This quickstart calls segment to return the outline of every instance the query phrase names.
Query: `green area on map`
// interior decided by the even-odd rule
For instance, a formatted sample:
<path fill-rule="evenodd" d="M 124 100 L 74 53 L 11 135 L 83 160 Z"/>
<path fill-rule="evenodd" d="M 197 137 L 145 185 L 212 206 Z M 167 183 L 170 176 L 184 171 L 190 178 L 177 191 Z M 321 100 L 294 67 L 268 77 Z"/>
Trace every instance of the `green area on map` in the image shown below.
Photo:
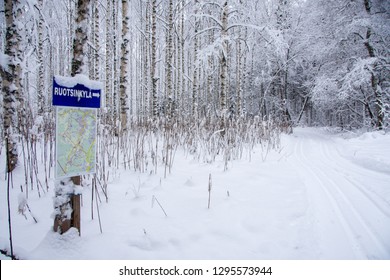
<path fill-rule="evenodd" d="M 96 168 L 96 127 L 97 119 L 96 110 L 92 109 L 59 107 L 57 109 L 57 124 L 56 126 L 57 132 L 56 167 L 56 178 L 76 176 L 83 174 L 94 173 Z"/>

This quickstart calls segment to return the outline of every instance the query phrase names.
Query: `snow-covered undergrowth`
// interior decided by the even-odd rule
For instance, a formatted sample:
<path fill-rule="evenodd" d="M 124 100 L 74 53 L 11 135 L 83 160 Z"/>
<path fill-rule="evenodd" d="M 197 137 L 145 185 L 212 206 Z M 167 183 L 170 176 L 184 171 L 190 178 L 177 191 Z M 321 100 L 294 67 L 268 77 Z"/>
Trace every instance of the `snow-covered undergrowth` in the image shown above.
<path fill-rule="evenodd" d="M 125 168 L 143 172 L 155 172 L 161 163 L 165 166 L 164 172 L 165 176 L 173 166 L 176 152 L 179 149 L 183 150 L 188 156 L 201 162 L 212 163 L 218 158 L 222 159 L 225 163 L 225 170 L 230 161 L 252 156 L 252 149 L 259 144 L 263 150 L 263 160 L 270 150 L 280 148 L 280 128 L 271 121 L 263 121 L 257 117 L 253 119 L 221 120 L 205 119 L 197 123 L 174 121 L 142 124 L 134 123 L 118 143 L 114 141 L 106 129 L 102 127 L 100 133 L 106 139 L 99 142 L 104 146 L 100 147 L 101 155 L 105 160 L 102 164 L 121 166 Z M 111 147 L 107 147 L 107 143 L 111 143 Z"/>
<path fill-rule="evenodd" d="M 36 190 L 30 191 L 27 200 L 20 196 L 20 186 L 24 180 L 21 167 L 13 175 L 14 187 L 11 191 L 11 207 L 14 250 L 18 257 L 30 259 L 368 259 L 390 259 L 390 170 L 385 166 L 390 166 L 390 135 L 379 132 L 372 132 L 348 138 L 322 129 L 296 128 L 292 135 L 273 136 L 274 141 L 267 142 L 260 137 L 261 129 L 257 129 L 259 135 L 249 134 L 230 135 L 227 130 L 222 138 L 216 127 L 209 135 L 194 127 L 185 132 L 177 127 L 166 137 L 158 137 L 168 130 L 130 134 L 129 141 L 120 143 L 111 142 L 111 146 L 122 145 L 119 151 L 109 150 L 110 142 L 105 143 L 106 150 L 99 148 L 106 161 L 99 164 L 109 175 L 101 176 L 97 195 L 92 191 L 91 179 L 85 178 L 82 198 L 81 237 L 73 230 L 61 235 L 51 231 L 53 207 L 54 181 L 49 180 L 49 191 L 39 197 Z M 6 187 L 0 188 L 0 249 L 8 250 L 8 220 L 6 206 Z M 29 205 L 32 215 L 26 211 L 18 215 L 19 200 Z M 98 202 L 102 231 L 100 233 L 96 201 Z M 6 186 L 2 172 L 1 185 Z"/>

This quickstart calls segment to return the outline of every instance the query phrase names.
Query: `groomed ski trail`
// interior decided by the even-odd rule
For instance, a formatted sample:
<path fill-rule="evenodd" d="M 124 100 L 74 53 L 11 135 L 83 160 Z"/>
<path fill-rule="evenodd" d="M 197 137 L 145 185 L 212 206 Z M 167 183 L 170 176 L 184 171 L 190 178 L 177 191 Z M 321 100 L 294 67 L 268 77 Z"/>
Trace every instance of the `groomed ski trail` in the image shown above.
<path fill-rule="evenodd" d="M 377 193 L 375 189 L 390 185 L 390 174 L 374 171 L 357 165 L 343 157 L 340 152 L 341 146 L 336 143 L 327 135 L 319 130 L 297 129 L 294 133 L 296 140 L 293 144 L 293 162 L 298 173 L 301 177 L 307 190 L 310 218 L 316 238 L 319 259 L 390 259 L 390 204 Z"/>

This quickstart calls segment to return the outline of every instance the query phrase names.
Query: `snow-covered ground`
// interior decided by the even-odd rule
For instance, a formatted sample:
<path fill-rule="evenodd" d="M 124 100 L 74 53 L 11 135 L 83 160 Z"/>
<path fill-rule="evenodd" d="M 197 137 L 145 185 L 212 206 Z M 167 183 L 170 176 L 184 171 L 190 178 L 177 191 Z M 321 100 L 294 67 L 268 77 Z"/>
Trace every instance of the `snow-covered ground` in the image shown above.
<path fill-rule="evenodd" d="M 293 135 L 283 135 L 280 150 L 269 152 L 267 159 L 263 159 L 260 146 L 251 155 L 230 163 L 226 172 L 222 160 L 212 164 L 200 163 L 181 151 L 177 152 L 172 172 L 165 180 L 162 167 L 157 174 L 143 174 L 122 170 L 114 181 L 108 186 L 109 200 L 99 205 L 103 233 L 100 233 L 97 211 L 94 205 L 94 219 L 91 218 L 91 188 L 85 186 L 83 196 L 81 238 L 74 229 L 61 236 L 52 232 L 53 190 L 39 198 L 36 191 L 30 193 L 28 203 L 37 223 L 26 213 L 27 219 L 18 213 L 19 182 L 23 181 L 21 170 L 17 170 L 14 176 L 14 188 L 11 192 L 12 223 L 14 251 L 20 258 L 35 259 L 385 259 L 390 260 L 390 135 L 382 132 L 372 132 L 357 135 L 334 133 L 325 129 L 295 128 Z M 5 181 L 3 170 L 0 181 L 0 249 L 8 249 L 8 224 Z M 212 179 L 211 204 L 208 210 L 208 195 L 209 173 Z"/>

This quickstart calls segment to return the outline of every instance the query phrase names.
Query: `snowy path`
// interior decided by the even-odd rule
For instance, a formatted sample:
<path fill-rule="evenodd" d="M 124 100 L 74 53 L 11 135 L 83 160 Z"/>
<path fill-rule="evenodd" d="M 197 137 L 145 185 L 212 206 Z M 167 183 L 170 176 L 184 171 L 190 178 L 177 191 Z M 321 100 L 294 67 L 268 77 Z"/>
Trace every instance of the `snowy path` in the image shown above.
<path fill-rule="evenodd" d="M 323 134 L 318 131 L 298 129 L 294 134 L 297 138 L 294 144 L 293 162 L 297 162 L 297 170 L 302 178 L 307 189 L 310 210 L 308 212 L 312 215 L 313 223 L 318 237 L 320 259 L 390 259 L 390 204 L 376 191 L 390 187 L 390 174 L 364 168 L 344 158 L 339 151 L 344 148 L 337 144 L 329 135 Z"/>
<path fill-rule="evenodd" d="M 82 222 L 81 239 L 75 231 L 60 236 L 51 231 L 53 206 L 53 188 L 40 199 L 36 192 L 30 192 L 29 204 L 39 223 L 17 214 L 19 188 L 12 189 L 13 238 L 19 257 L 30 259 L 385 259 L 390 260 L 390 135 L 376 132 L 359 135 L 334 134 L 324 129 L 306 128 L 295 128 L 293 135 L 282 135 L 280 150 L 270 152 L 265 160 L 261 147 L 256 147 L 250 157 L 230 162 L 228 170 L 224 171 L 225 163 L 221 158 L 212 164 L 200 162 L 184 151 L 178 151 L 171 174 L 164 179 L 164 168 L 159 168 L 157 174 L 148 172 L 142 173 L 120 169 L 109 185 L 109 203 L 103 201 L 99 206 L 103 230 L 101 235 L 95 207 L 94 213 L 95 219 L 91 219 L 91 186 L 85 186 L 83 192 Z M 8 225 L 6 203 L 0 203 L 0 249 L 8 248 Z M 23 169 L 19 168 L 15 174 L 15 186 L 23 184 Z M 207 208 L 209 174 L 212 174 L 211 209 Z M 5 188 L 0 188 L 0 200 L 6 201 Z M 155 199 L 159 201 L 166 212 L 166 216 Z M 0 177 L 0 185 L 5 185 L 4 179 Z"/>

